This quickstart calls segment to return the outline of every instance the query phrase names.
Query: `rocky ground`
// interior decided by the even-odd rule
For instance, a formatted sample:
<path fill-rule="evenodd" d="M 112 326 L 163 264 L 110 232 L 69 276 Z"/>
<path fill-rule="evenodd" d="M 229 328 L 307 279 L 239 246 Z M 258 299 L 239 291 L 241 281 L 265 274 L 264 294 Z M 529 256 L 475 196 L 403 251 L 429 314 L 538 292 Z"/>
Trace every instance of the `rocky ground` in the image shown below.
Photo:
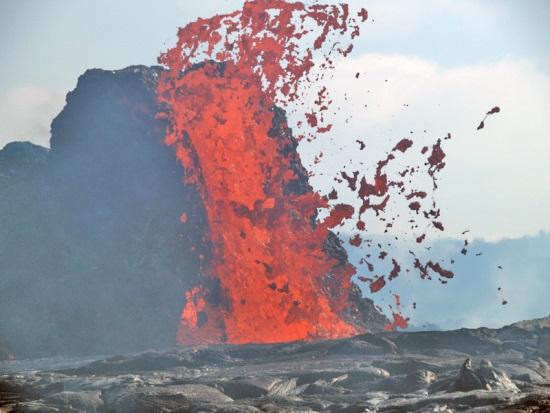
<path fill-rule="evenodd" d="M 368 334 L 342 340 L 311 343 L 292 343 L 276 345 L 231 345 L 146 352 L 138 354 L 94 359 L 58 359 L 1 362 L 0 369 L 8 373 L 0 377 L 0 412 L 286 412 L 449 412 L 460 411 L 483 412 L 550 412 L 550 316 L 548 318 L 519 323 L 496 330 L 483 328 L 440 332 L 407 332 Z"/>

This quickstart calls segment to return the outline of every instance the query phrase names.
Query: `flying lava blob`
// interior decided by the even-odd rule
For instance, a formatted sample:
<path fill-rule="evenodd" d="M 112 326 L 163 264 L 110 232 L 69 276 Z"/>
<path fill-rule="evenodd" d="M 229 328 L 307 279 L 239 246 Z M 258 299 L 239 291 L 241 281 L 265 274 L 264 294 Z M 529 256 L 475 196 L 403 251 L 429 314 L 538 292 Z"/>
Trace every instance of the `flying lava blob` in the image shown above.
<path fill-rule="evenodd" d="M 159 62 L 168 68 L 160 78 L 157 93 L 164 112 L 158 115 L 168 121 L 165 143 L 171 146 L 185 171 L 185 183 L 196 186 L 203 203 L 208 223 L 204 241 L 212 252 L 204 261 L 202 282 L 186 294 L 177 339 L 180 344 L 242 343 L 268 343 L 349 337 L 367 330 L 354 303 L 349 299 L 355 267 L 327 252 L 327 243 L 333 234 L 329 231 L 347 220 L 357 220 L 357 230 L 367 231 L 365 215 L 372 211 L 377 217 L 386 209 L 392 190 L 410 202 L 410 209 L 424 216 L 436 227 L 443 229 L 435 203 L 425 212 L 419 201 L 428 195 L 422 190 L 408 190 L 403 180 L 389 178 L 384 171 L 389 163 L 412 146 L 412 140 L 402 139 L 377 166 L 374 178 L 359 177 L 359 172 L 343 176 L 360 201 L 360 208 L 338 202 L 336 192 L 324 196 L 312 190 L 296 149 L 297 143 L 287 123 L 284 108 L 288 103 L 301 100 L 300 90 L 310 84 L 313 66 L 329 71 L 336 56 L 345 57 L 350 53 L 362 23 L 369 17 L 366 10 L 351 12 L 347 5 L 308 5 L 280 0 L 256 0 L 245 2 L 241 10 L 196 21 L 180 29 L 176 46 L 160 56 Z M 311 131 L 308 140 L 331 129 L 322 116 L 331 104 L 325 89 L 321 87 L 313 110 L 304 111 L 304 118 Z M 444 167 L 444 154 L 439 140 L 431 149 L 422 149 L 435 190 L 435 174 Z M 421 264 L 416 265 L 423 273 L 431 269 L 447 278 L 453 274 L 435 263 Z M 377 291 L 385 286 L 385 278 L 381 276 L 372 282 L 370 290 Z M 395 260 L 388 281 L 398 276 L 402 267 Z M 358 234 L 350 244 L 360 246 L 363 240 Z M 398 327 L 406 327 L 406 320 L 399 317 Z M 400 177 L 418 170 L 410 166 Z M 324 219 L 320 219 L 318 211 L 329 210 Z M 183 212 L 181 222 L 185 225 L 188 216 Z M 386 254 L 382 250 L 378 258 L 383 260 Z"/>

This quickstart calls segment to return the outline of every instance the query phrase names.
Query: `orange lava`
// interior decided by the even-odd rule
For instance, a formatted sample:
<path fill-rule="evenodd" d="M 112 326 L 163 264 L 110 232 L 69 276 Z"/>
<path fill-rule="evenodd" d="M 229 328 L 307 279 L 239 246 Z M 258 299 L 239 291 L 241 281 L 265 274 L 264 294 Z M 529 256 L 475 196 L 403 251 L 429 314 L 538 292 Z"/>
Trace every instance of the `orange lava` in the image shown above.
<path fill-rule="evenodd" d="M 179 79 L 177 99 L 170 103 L 177 116 L 174 120 L 175 130 L 184 132 L 167 135 L 167 143 L 175 147 L 178 159 L 186 169 L 188 182 L 197 183 L 206 211 L 209 224 L 209 238 L 213 252 L 207 273 L 219 281 L 219 302 L 213 303 L 204 287 L 199 287 L 187 294 L 187 299 L 178 336 L 178 343 L 215 343 L 278 342 L 316 338 L 335 338 L 356 334 L 359 330 L 338 315 L 345 308 L 351 273 L 350 268 L 336 269 L 337 262 L 324 254 L 323 247 L 329 225 L 333 227 L 349 216 L 347 208 L 335 208 L 325 224 L 319 224 L 312 228 L 311 221 L 317 207 L 327 206 L 317 194 L 310 192 L 301 195 L 285 194 L 285 185 L 298 178 L 290 165 L 291 158 L 284 155 L 284 148 L 291 142 L 269 136 L 274 114 L 270 109 L 273 105 L 262 92 L 261 84 L 231 64 L 226 65 L 223 76 L 215 63 L 209 63 Z M 324 290 L 324 278 L 330 273 L 339 280 L 337 292 Z M 205 319 L 200 328 L 198 315 L 201 311 Z"/>
<path fill-rule="evenodd" d="M 394 331 L 398 328 L 405 329 L 409 326 L 409 318 L 404 317 L 401 311 L 401 300 L 399 294 L 393 294 L 395 302 L 395 311 L 390 304 L 390 308 L 392 308 L 392 315 L 393 321 L 383 327 L 387 331 Z"/>
<path fill-rule="evenodd" d="M 299 83 L 313 65 L 311 50 L 299 55 L 297 39 L 308 30 L 302 25 L 306 17 L 316 22 L 321 32 L 315 39 L 314 49 L 321 48 L 331 31 L 348 31 L 349 14 L 346 6 L 313 6 L 306 8 L 303 4 L 264 0 L 246 2 L 242 11 L 195 22 L 180 30 L 178 44 L 159 58 L 169 69 L 162 77 L 158 89 L 159 101 L 166 106 L 165 116 L 171 123 L 164 142 L 174 148 L 177 158 L 184 168 L 186 183 L 195 185 L 200 193 L 208 220 L 207 241 L 211 247 L 211 256 L 204 267 L 204 282 L 187 293 L 177 338 L 179 344 L 244 343 L 267 343 L 347 337 L 365 331 L 350 319 L 349 289 L 354 266 L 341 265 L 322 250 L 329 230 L 353 214 L 353 207 L 341 204 L 334 208 L 323 223 L 316 219 L 317 208 L 328 208 L 327 200 L 310 190 L 292 190 L 299 178 L 297 168 L 301 168 L 295 145 L 283 115 L 276 113 L 275 105 L 281 103 L 278 94 L 289 100 L 295 99 Z M 206 62 L 196 66 L 197 59 Z"/>

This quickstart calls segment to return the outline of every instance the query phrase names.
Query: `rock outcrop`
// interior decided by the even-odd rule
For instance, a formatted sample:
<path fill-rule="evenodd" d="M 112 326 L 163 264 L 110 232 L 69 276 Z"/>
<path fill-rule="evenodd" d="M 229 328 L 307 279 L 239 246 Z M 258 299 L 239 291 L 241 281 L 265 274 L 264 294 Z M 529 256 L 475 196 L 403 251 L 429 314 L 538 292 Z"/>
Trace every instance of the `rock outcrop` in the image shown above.
<path fill-rule="evenodd" d="M 490 390 L 519 391 L 518 387 L 516 386 L 505 372 L 498 369 L 494 368 L 490 360 L 482 359 L 478 368 L 474 370 L 472 367 L 472 362 L 470 358 L 467 358 L 462 367 L 456 379 L 451 388 L 452 391 L 460 391 L 465 392 L 473 390 Z"/>
<path fill-rule="evenodd" d="M 185 291 L 199 274 L 197 255 L 200 251 L 202 219 L 199 202 L 193 190 L 181 184 L 183 171 L 163 143 L 164 126 L 154 118 L 156 113 L 155 85 L 160 68 L 133 67 L 118 71 L 90 70 L 80 77 L 76 89 L 68 94 L 66 106 L 52 123 L 51 150 L 26 143 L 11 143 L 0 152 L 0 260 L 2 267 L 0 278 L 0 335 L 9 351 L 19 358 L 58 354 L 82 354 L 120 352 L 173 345 Z M 179 219 L 184 205 L 193 205 L 197 208 L 189 223 L 193 231 L 184 231 Z"/>

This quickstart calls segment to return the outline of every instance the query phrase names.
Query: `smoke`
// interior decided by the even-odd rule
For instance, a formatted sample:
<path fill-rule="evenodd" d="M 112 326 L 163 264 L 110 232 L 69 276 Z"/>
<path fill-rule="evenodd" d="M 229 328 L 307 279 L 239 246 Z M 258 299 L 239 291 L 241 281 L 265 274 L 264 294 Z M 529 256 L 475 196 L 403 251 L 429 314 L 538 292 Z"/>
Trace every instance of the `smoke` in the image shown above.
<path fill-rule="evenodd" d="M 0 148 L 12 140 L 31 141 L 42 146 L 49 146 L 50 126 L 51 121 L 56 114 L 60 112 L 64 104 L 64 94 L 44 87 L 30 86 L 21 86 L 8 89 L 3 95 L 0 95 Z"/>

